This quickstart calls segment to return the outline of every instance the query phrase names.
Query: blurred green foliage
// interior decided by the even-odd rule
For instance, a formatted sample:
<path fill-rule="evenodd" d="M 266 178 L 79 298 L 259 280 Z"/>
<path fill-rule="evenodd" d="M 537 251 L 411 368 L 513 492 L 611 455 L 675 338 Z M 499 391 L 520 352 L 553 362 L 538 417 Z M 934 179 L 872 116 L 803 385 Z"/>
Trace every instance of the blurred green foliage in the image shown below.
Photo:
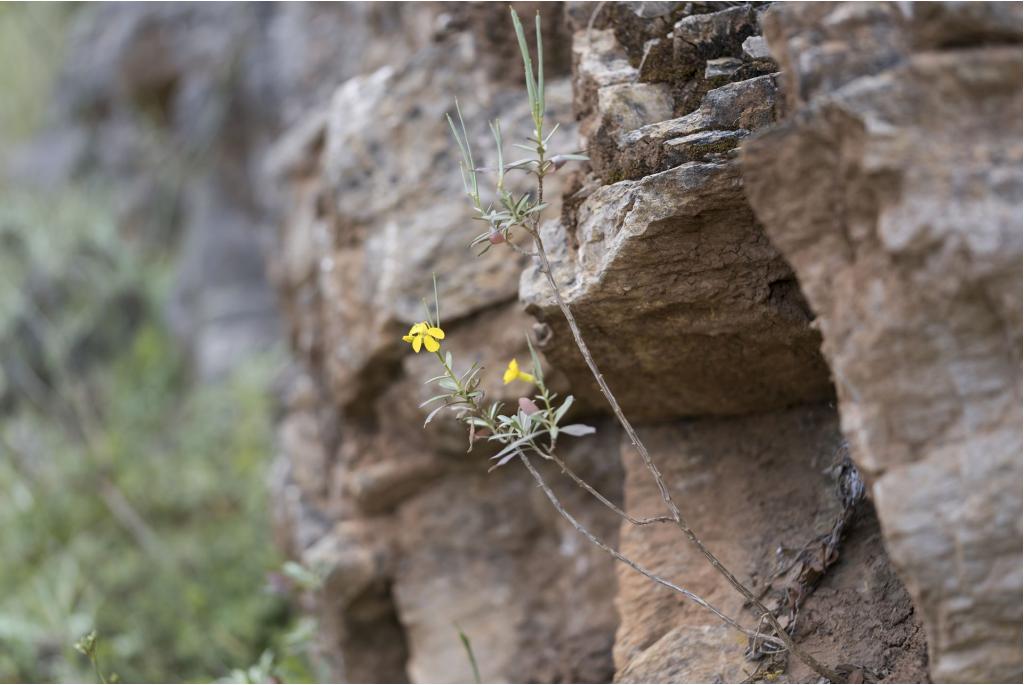
<path fill-rule="evenodd" d="M 271 540 L 266 474 L 272 454 L 271 380 L 281 360 L 272 355 L 245 361 L 230 378 L 210 384 L 192 380 L 178 342 L 166 327 L 160 314 L 169 290 L 170 258 L 139 250 L 117 233 L 110 194 L 101 186 L 83 184 L 44 192 L 0 186 L 0 682 L 91 682 L 98 678 L 88 658 L 74 648 L 82 637 L 96 630 L 95 656 L 104 674 L 116 673 L 120 681 L 155 682 L 310 680 L 305 654 L 315 625 L 291 616 L 288 599 L 267 589 L 267 574 L 282 567 Z M 64 5 L 1 5 L 0 21 L 0 161 L 6 146 L 30 136 L 39 126 L 61 54 L 62 34 L 71 11 Z"/>
<path fill-rule="evenodd" d="M 36 129 L 44 113 L 47 93 L 63 55 L 63 39 L 67 21 L 74 9 L 71 3 L 0 3 L 0 94 L 0 148 L 6 142 L 24 138 Z"/>
<path fill-rule="evenodd" d="M 33 293 L 6 280 L 0 286 L 7 300 L 7 324 L 34 315 L 43 349 L 5 345 L 5 361 L 42 352 L 34 370 L 39 392 L 26 393 L 6 374 L 16 404 L 0 420 L 0 589 L 0 681 L 76 681 L 93 678 L 88 661 L 73 652 L 73 642 L 94 627 L 101 636 L 98 655 L 105 667 L 127 681 L 191 681 L 215 678 L 258 661 L 266 650 L 285 655 L 301 652 L 301 645 L 288 644 L 290 621 L 285 600 L 266 591 L 266 574 L 282 564 L 271 544 L 265 476 L 272 444 L 269 388 L 273 359 L 252 359 L 230 378 L 213 384 L 191 384 L 179 349 L 157 316 L 162 266 L 123 266 L 125 248 L 91 244 L 109 257 L 92 267 L 81 258 L 82 246 L 90 244 L 80 231 L 68 262 L 56 263 L 54 274 L 77 273 L 72 301 L 49 315 L 24 303 Z M 83 372 L 67 364 L 69 346 L 106 323 L 104 298 L 136 285 L 144 294 L 143 314 L 129 338 L 118 340 Z M 290 681 L 308 677 L 300 661 L 293 659 L 276 664 Z M 29 256 L 25 270 L 39 274 L 38 261 Z M 49 226 L 74 235 L 76 226 Z M 91 231 L 87 221 L 76 228 Z"/>

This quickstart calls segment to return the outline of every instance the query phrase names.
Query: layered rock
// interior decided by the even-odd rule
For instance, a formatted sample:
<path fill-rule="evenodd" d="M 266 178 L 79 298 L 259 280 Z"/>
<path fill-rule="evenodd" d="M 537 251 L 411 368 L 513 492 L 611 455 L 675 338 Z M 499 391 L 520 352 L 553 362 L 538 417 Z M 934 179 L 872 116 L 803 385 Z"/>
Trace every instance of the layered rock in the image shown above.
<path fill-rule="evenodd" d="M 856 5 L 779 6 L 765 13 L 766 38 L 783 71 L 789 120 L 744 144 L 744 179 L 750 199 L 772 240 L 795 269 L 817 319 L 839 395 L 843 426 L 855 459 L 870 479 L 889 549 L 907 582 L 927 626 L 933 679 L 944 681 L 997 681 L 1021 679 L 1021 421 L 1020 417 L 1021 331 L 1021 106 L 1020 5 L 973 5 L 954 3 L 930 6 Z"/>
<path fill-rule="evenodd" d="M 709 90 L 702 73 L 709 58 L 743 53 L 742 42 L 749 36 L 753 10 L 746 6 L 679 18 L 675 27 L 693 49 L 674 57 L 674 84 L 642 82 L 642 70 L 630 65 L 629 46 L 618 43 L 622 31 L 584 26 L 574 35 L 576 110 L 592 161 L 592 173 L 572 197 L 573 212 L 559 224 L 547 224 L 544 232 L 564 294 L 592 345 L 594 356 L 628 413 L 637 420 L 701 414 L 739 414 L 829 398 L 831 391 L 827 370 L 818 353 L 818 334 L 807 325 L 810 317 L 789 268 L 769 242 L 745 200 L 736 155 L 738 141 L 775 120 L 777 87 L 773 75 L 742 78 Z M 547 357 L 598 405 L 595 388 L 541 273 L 532 267 L 524 274 L 520 296 L 550 329 L 542 345 Z M 677 93 L 685 75 L 700 82 L 705 95 L 693 112 L 678 111 L 687 101 Z M 644 21 L 662 23 L 666 17 L 634 17 L 637 36 Z M 651 88 L 660 88 L 660 95 L 652 101 Z"/>
<path fill-rule="evenodd" d="M 1019 91 L 1000 86 L 1021 60 L 991 44 L 1012 35 L 995 15 L 964 6 L 928 7 L 908 16 L 890 5 L 783 6 L 673 3 L 569 3 L 560 27 L 557 8 L 545 6 L 548 44 L 568 48 L 548 74 L 550 119 L 563 122 L 554 149 L 587 149 L 590 164 L 551 176 L 543 235 L 559 283 L 606 377 L 646 441 L 685 513 L 706 543 L 788 623 L 803 646 L 856 681 L 1012 677 L 1019 560 L 1019 502 L 1003 482 L 1019 487 L 1020 426 L 1009 410 L 1019 355 L 1019 251 L 1004 227 L 1019 216 L 1019 127 Z M 531 329 L 560 390 L 571 390 L 600 432 L 566 452 L 575 469 L 635 515 L 664 514 L 651 477 L 607 412 L 537 266 L 505 249 L 474 260 L 464 247 L 477 231 L 466 205 L 442 118 L 458 95 L 482 166 L 494 164 L 483 119 L 500 116 L 510 140 L 526 113 L 512 37 L 495 29 L 505 10 L 422 7 L 421 23 L 435 28 L 415 53 L 346 80 L 275 147 L 267 164 L 289 197 L 272 275 L 284 302 L 292 348 L 303 363 L 281 431 L 283 456 L 276 474 L 281 542 L 305 564 L 325 570 L 327 583 L 312 603 L 336 678 L 458 682 L 472 676 L 453 622 L 468 635 L 486 680 L 740 680 L 748 677 L 817 681 L 798 660 L 744 659 L 745 645 L 714 617 L 612 561 L 564 522 L 515 464 L 488 475 L 486 449 L 467 453 L 464 433 L 440 420 L 421 430 L 431 358 L 411 354 L 398 338 L 418 318 L 436 272 L 447 346 L 460 364 L 483 362 L 488 396 L 514 402 L 522 388 L 502 385 L 496 376 L 509 358 L 525 356 L 524 331 Z M 545 472 L 568 511 L 639 562 L 705 596 L 750 626 L 759 620 L 672 526 L 627 526 L 554 472 Z M 993 229 L 969 234 L 957 228 L 972 216 Z M 986 126 L 1008 137 L 970 137 Z"/>
<path fill-rule="evenodd" d="M 400 339 L 411 323 L 424 319 L 423 298 L 432 299 L 432 274 L 436 274 L 445 344 L 460 370 L 476 360 L 485 366 L 482 386 L 490 398 L 514 403 L 524 387 L 502 385 L 500 374 L 510 357 L 528 358 L 525 339 L 531 322 L 515 299 L 523 260 L 509 251 L 493 250 L 478 259 L 466 246 L 480 229 L 466 201 L 444 115 L 455 114 L 452 99 L 458 96 L 481 168 L 496 163 L 485 120 L 500 117 L 507 138 L 521 137 L 530 118 L 523 90 L 495 73 L 520 73 L 512 35 L 494 30 L 494 22 L 508 22 L 506 10 L 472 6 L 462 13 L 435 16 L 433 42 L 412 56 L 342 83 L 325 106 L 294 128 L 267 157 L 270 170 L 290 190 L 291 202 L 272 274 L 286 304 L 292 345 L 305 366 L 284 425 L 278 488 L 284 502 L 278 514 L 282 540 L 305 565 L 325 571 L 328 582 L 314 602 L 334 677 L 350 681 L 468 682 L 474 677 L 458 631 L 467 635 L 486 681 L 605 681 L 612 675 L 611 646 L 616 623 L 612 559 L 577 537 L 520 469 L 508 468 L 489 474 L 486 449 L 466 455 L 466 436 L 457 425 L 438 419 L 425 429 L 419 403 L 435 393 L 423 382 L 439 373 L 436 358 L 413 354 Z M 575 465 L 617 499 L 621 484 L 615 427 L 606 426 L 607 439 L 568 452 Z M 613 542 L 618 530 L 613 516 L 563 484 L 557 490 L 590 527 Z M 548 103 L 554 120 L 569 121 L 569 81 L 549 71 Z M 574 144 L 574 128 L 566 125 L 551 142 L 562 149 Z M 561 8 L 544 8 L 557 26 Z M 561 188 L 551 187 L 556 207 Z M 287 437 L 308 435 L 310 444 Z"/>
<path fill-rule="evenodd" d="M 1020 680 L 1021 348 L 1020 4 L 517 3 L 522 16 L 543 12 L 550 121 L 562 122 L 551 147 L 589 153 L 590 163 L 548 177 L 543 235 L 563 293 L 604 371 L 698 535 L 788 623 L 804 647 L 855 681 Z M 480 361 L 487 396 L 514 404 L 526 386 L 502 384 L 499 373 L 532 333 L 559 392 L 571 391 L 599 434 L 567 446 L 565 458 L 594 485 L 635 515 L 664 514 L 651 476 L 610 418 L 544 278 L 528 259 L 498 248 L 477 259 L 465 246 L 480 229 L 464 199 L 444 118 L 458 96 L 482 169 L 496 163 L 485 119 L 501 117 L 507 140 L 523 138 L 527 116 L 518 51 L 501 4 L 339 5 L 93 6 L 79 12 L 55 112 L 59 125 L 28 152 L 40 180 L 96 169 L 118 181 L 120 229 L 181 253 L 170 320 L 191 348 L 200 375 L 216 375 L 280 335 L 263 252 L 294 356 L 271 479 L 279 545 L 325 579 L 302 600 L 320 618 L 319 652 L 333 679 L 353 681 L 469 681 L 473 673 L 457 631 L 467 634 L 486 681 L 670 681 L 817 678 L 795 659 L 745 659 L 746 645 L 712 616 L 614 562 L 563 521 L 516 463 L 488 475 L 487 449 L 466 453 L 466 435 L 448 421 L 422 426 L 435 361 L 400 344 L 400 336 L 421 314 L 436 273 L 447 347 L 461 367 Z M 757 617 L 671 526 L 629 527 L 552 470 L 543 471 L 566 507 L 600 537 L 755 627 Z M 109 323 L 83 346 L 114 345 L 133 325 L 132 303 L 112 292 Z M 37 346 L 23 330 L 7 336 L 19 350 Z"/>
<path fill-rule="evenodd" d="M 821 341 L 791 268 L 771 242 L 746 199 L 738 153 L 741 141 L 775 124 L 784 106 L 774 62 L 765 56 L 755 7 L 666 3 L 637 9 L 626 22 L 622 5 L 602 15 L 574 17 L 575 103 L 592 166 L 576 180 L 560 222 L 548 222 L 541 233 L 551 254 L 555 276 L 607 380 L 632 419 L 655 423 L 640 427 L 683 510 L 710 548 L 745 582 L 770 596 L 799 596 L 795 634 L 819 659 L 847 666 L 852 677 L 899 681 L 926 679 L 925 643 L 912 604 L 886 557 L 870 503 L 842 515 L 834 479 L 844 439 L 838 433 L 828 369 L 818 350 Z M 741 680 L 754 671 L 768 678 L 779 666 L 745 661 L 743 643 L 707 612 L 674 596 L 623 566 L 616 603 L 621 621 L 615 648 L 616 678 L 628 682 Z M 622 549 L 630 556 L 748 621 L 742 600 L 674 528 L 622 526 Z M 542 274 L 533 265 L 524 272 L 519 295 L 543 324 L 540 339 L 545 355 L 596 408 L 601 402 Z M 628 444 L 622 447 L 627 509 L 640 516 L 664 513 L 652 478 Z M 856 523 L 835 534 L 833 552 L 814 552 L 831 560 L 799 577 L 814 578 L 805 588 L 780 589 L 777 571 L 827 538 L 844 515 Z M 786 676 L 797 681 L 818 677 L 791 658 Z M 869 569 L 872 582 L 865 588 L 859 575 Z"/>

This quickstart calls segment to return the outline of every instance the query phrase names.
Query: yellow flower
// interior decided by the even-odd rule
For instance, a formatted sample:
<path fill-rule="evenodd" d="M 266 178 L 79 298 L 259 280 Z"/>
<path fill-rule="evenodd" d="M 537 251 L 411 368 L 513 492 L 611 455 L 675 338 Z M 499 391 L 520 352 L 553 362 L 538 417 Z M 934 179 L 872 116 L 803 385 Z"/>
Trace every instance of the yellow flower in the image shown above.
<path fill-rule="evenodd" d="M 512 359 L 509 363 L 507 368 L 503 375 L 504 384 L 507 384 L 515 380 L 521 380 L 530 383 L 535 383 L 535 379 L 533 375 L 524 372 L 520 370 L 516 359 Z"/>
<path fill-rule="evenodd" d="M 419 354 L 421 347 L 425 347 L 430 352 L 436 352 L 440 347 L 439 340 L 443 339 L 445 335 L 442 329 L 429 325 L 429 323 L 424 321 L 416 324 L 411 327 L 408 335 L 403 336 L 402 340 L 411 344 L 415 352 Z"/>

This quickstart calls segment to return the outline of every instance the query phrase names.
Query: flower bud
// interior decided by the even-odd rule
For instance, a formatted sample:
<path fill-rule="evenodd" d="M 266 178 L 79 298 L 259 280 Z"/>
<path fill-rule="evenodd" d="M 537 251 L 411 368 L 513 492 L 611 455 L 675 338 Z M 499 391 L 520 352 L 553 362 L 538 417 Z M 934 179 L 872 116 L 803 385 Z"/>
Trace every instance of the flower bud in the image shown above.
<path fill-rule="evenodd" d="M 528 415 L 536 413 L 540 411 L 540 410 L 534 402 L 528 398 L 524 397 L 520 397 L 518 401 L 520 409 L 522 409 Z"/>
<path fill-rule="evenodd" d="M 490 232 L 489 237 L 489 242 L 493 245 L 500 244 L 506 242 L 506 238 L 504 234 L 500 231 L 495 230 Z"/>

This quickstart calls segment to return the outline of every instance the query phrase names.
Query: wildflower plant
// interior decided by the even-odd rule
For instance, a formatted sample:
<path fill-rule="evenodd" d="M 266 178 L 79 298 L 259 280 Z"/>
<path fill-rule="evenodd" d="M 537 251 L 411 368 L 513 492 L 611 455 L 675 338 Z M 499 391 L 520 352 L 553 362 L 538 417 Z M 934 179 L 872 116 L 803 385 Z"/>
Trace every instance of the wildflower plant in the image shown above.
<path fill-rule="evenodd" d="M 468 426 L 470 450 L 480 440 L 499 444 L 500 448 L 492 458 L 495 462 L 491 470 L 504 465 L 526 448 L 543 457 L 551 459 L 560 435 L 583 436 L 595 432 L 595 428 L 582 424 L 560 425 L 575 400 L 570 394 L 558 404 L 558 394 L 551 391 L 546 385 L 540 360 L 527 337 L 532 362 L 531 373 L 521 370 L 516 359 L 511 360 L 503 376 L 505 385 L 514 382 L 527 383 L 535 388 L 533 395 L 520 397 L 515 411 L 505 412 L 503 402 L 484 403 L 485 392 L 480 387 L 482 367 L 476 361 L 463 373 L 456 373 L 451 351 L 440 351 L 440 341 L 446 336 L 441 328 L 435 280 L 435 308 L 432 313 L 427 307 L 427 320 L 414 325 L 403 339 L 419 354 L 422 346 L 437 357 L 444 372 L 426 381 L 436 385 L 440 393 L 421 403 L 421 408 L 434 405 L 425 420 L 424 427 L 445 409 L 452 411 L 456 419 Z"/>
<path fill-rule="evenodd" d="M 606 383 L 555 280 L 539 227 L 544 208 L 544 179 L 568 162 L 589 160 L 583 153 L 551 154 L 548 146 L 558 125 L 545 133 L 545 110 L 543 50 L 539 12 L 535 22 L 537 58 L 534 67 L 523 27 L 513 8 L 511 18 L 522 56 L 533 130 L 526 143 L 514 144 L 532 156 L 512 162 L 505 162 L 501 124 L 496 120 L 489 125 L 498 152 L 493 199 L 485 203 L 481 193 L 481 174 L 488 170 L 476 167 L 461 108 L 455 101 L 455 118 L 446 117 L 460 155 L 460 167 L 464 189 L 477 219 L 487 227 L 471 241 L 470 247 L 484 246 L 481 253 L 501 244 L 537 260 L 539 271 L 544 275 L 581 354 L 602 393 L 656 483 L 668 515 L 639 519 L 631 516 L 578 476 L 556 453 L 560 436 L 583 436 L 594 432 L 594 428 L 581 424 L 561 425 L 574 402 L 571 394 L 560 402 L 546 384 L 540 360 L 527 335 L 532 366 L 525 372 L 514 358 L 503 373 L 504 383 L 525 383 L 535 388 L 531 396 L 520 397 L 515 411 L 506 411 L 500 401 L 485 405 L 479 377 L 484 370 L 476 363 L 460 375 L 455 372 L 451 353 L 440 351 L 444 335 L 439 321 L 436 281 L 434 318 L 428 308 L 426 321 L 415 324 L 403 339 L 418 353 L 422 347 L 436 355 L 444 372 L 427 382 L 436 384 L 442 392 L 426 401 L 422 406 L 437 404 L 428 414 L 425 425 L 447 408 L 468 428 L 470 450 L 478 440 L 496 443 L 491 471 L 517 458 L 535 480 L 559 514 L 591 542 L 647 578 L 690 599 L 748 638 L 747 658 L 792 653 L 820 675 L 834 682 L 842 677 L 799 647 L 792 638 L 795 621 L 783 628 L 776 615 L 707 548 L 687 522 L 654 461 Z M 555 462 L 560 471 L 631 525 L 673 524 L 756 613 L 758 620 L 755 628 L 746 627 L 698 595 L 665 578 L 658 576 L 596 537 L 567 511 L 531 460 L 531 455 Z M 506 176 L 513 171 L 533 176 L 536 190 L 516 195 L 506 187 Z M 522 248 L 516 241 L 520 234 L 532 240 L 532 251 Z"/>

